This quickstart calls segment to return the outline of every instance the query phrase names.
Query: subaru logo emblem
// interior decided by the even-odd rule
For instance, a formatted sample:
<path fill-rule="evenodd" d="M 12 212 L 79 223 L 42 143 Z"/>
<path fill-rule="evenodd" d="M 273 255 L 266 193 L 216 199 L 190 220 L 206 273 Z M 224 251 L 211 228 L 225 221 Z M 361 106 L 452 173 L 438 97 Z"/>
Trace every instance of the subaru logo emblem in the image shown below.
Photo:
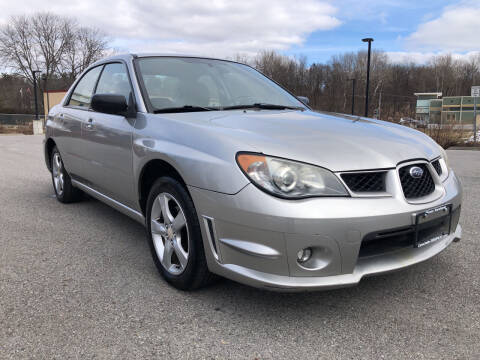
<path fill-rule="evenodd" d="M 422 177 L 424 173 L 423 169 L 417 166 L 414 166 L 410 168 L 409 173 L 412 178 L 420 178 Z"/>

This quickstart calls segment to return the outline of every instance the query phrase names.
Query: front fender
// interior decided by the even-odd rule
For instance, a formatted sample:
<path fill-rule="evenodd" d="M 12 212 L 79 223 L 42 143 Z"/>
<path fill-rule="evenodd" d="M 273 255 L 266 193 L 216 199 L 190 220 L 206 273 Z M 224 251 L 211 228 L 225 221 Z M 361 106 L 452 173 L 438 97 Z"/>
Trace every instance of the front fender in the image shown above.
<path fill-rule="evenodd" d="M 146 125 L 134 133 L 133 146 L 134 177 L 138 180 L 145 165 L 152 160 L 163 160 L 175 168 L 187 185 L 232 195 L 237 193 L 248 184 L 248 180 L 238 167 L 235 160 L 236 153 L 240 150 L 254 150 L 226 136 L 222 136 L 210 128 L 177 122 L 173 124 L 166 121 L 161 125 L 159 119 L 152 119 L 151 124 L 148 123 L 148 115 L 141 114 L 147 118 L 140 121 Z"/>

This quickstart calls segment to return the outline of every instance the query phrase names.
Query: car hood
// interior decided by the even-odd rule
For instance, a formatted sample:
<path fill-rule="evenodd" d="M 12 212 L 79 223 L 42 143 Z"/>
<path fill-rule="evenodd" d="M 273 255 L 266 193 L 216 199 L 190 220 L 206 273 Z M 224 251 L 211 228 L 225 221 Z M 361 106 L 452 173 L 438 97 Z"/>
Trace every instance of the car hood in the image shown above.
<path fill-rule="evenodd" d="M 257 151 L 266 154 L 314 164 L 335 171 L 384 168 L 394 167 L 400 162 L 412 159 L 432 159 L 440 155 L 440 148 L 431 138 L 418 131 L 397 124 L 364 118 L 334 114 L 320 113 L 309 111 L 236 111 L 201 114 L 209 117 L 210 125 L 223 128 L 222 134 L 229 134 L 247 143 Z"/>

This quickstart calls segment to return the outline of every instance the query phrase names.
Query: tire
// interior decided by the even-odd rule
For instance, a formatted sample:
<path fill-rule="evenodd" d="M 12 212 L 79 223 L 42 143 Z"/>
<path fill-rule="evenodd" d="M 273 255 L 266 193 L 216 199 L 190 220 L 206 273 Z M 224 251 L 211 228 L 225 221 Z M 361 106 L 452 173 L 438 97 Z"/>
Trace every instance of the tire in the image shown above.
<path fill-rule="evenodd" d="M 57 200 L 63 203 L 70 203 L 75 202 L 80 200 L 82 196 L 82 191 L 72 186 L 71 179 L 64 166 L 63 161 L 59 152 L 56 146 L 55 146 L 52 151 L 50 160 L 52 169 L 51 173 L 53 186 Z"/>
<path fill-rule="evenodd" d="M 155 182 L 150 191 L 147 202 L 147 225 L 149 245 L 154 262 L 162 277 L 175 288 L 183 290 L 192 290 L 200 288 L 212 282 L 214 275 L 208 270 L 200 227 L 196 211 L 193 202 L 183 185 L 173 178 L 167 177 L 162 177 Z"/>

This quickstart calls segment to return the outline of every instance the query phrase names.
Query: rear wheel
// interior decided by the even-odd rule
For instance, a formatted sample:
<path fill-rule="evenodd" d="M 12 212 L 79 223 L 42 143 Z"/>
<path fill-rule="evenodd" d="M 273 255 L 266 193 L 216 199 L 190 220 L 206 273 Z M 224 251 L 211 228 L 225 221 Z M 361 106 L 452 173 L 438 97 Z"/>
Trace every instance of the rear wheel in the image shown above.
<path fill-rule="evenodd" d="M 213 275 L 209 272 L 206 261 L 200 227 L 194 205 L 184 186 L 175 179 L 168 177 L 162 177 L 155 182 L 151 189 L 147 202 L 147 225 L 149 237 L 149 243 L 152 255 L 157 268 L 164 279 L 178 289 L 189 290 L 199 288 L 206 285 L 213 279 Z"/>
<path fill-rule="evenodd" d="M 82 192 L 78 189 L 72 186 L 71 179 L 64 167 L 62 159 L 60 153 L 55 146 L 52 151 L 51 157 L 52 177 L 52 181 L 56 196 L 57 200 L 63 203 L 69 203 L 77 201 L 81 199 Z"/>

